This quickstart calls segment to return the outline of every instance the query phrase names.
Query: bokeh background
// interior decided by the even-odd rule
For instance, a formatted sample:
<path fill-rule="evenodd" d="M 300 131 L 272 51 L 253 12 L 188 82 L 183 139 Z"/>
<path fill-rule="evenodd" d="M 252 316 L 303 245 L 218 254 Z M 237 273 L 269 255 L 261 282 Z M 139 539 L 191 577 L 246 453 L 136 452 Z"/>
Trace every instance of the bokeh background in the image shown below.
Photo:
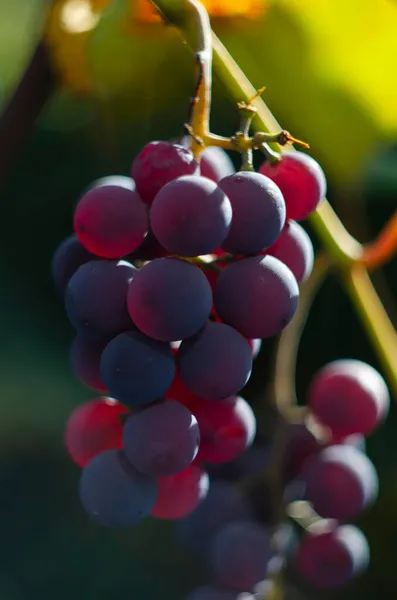
<path fill-rule="evenodd" d="M 37 122 L 28 144 L 22 146 L 1 188 L 0 318 L 1 322 L 0 475 L 0 600 L 70 600 L 133 598 L 143 594 L 148 600 L 181 599 L 189 589 L 206 578 L 205 567 L 185 556 L 167 524 L 149 520 L 134 530 L 115 535 L 88 522 L 77 500 L 78 469 L 66 457 L 62 439 L 65 420 L 73 408 L 93 395 L 72 378 L 68 360 L 68 347 L 73 335 L 50 277 L 51 256 L 59 242 L 71 233 L 73 208 L 82 190 L 96 177 L 117 173 L 128 174 L 130 163 L 143 144 L 152 139 L 169 139 L 180 135 L 194 83 L 192 55 L 176 33 L 150 17 L 145 1 L 61 0 L 45 30 L 60 80 Z M 257 87 L 266 86 L 264 98 L 283 126 L 311 144 L 311 153 L 323 166 L 329 180 L 330 200 L 350 231 L 361 241 L 371 240 L 395 209 L 397 197 L 397 79 L 397 2 L 388 0 L 206 0 L 215 30 Z M 378 468 L 381 485 L 379 502 L 358 522 L 368 536 L 373 557 L 368 573 L 346 591 L 336 592 L 328 597 L 368 600 L 396 599 L 397 583 L 397 416 L 393 408 L 388 423 L 368 440 L 368 452 Z M 301 402 L 313 372 L 326 361 L 340 357 L 358 357 L 380 368 L 349 302 L 339 284 L 330 277 L 318 295 L 302 340 L 297 370 L 297 388 Z M 0 105 L 5 106 L 42 34 L 49 3 L 42 0 L 0 0 Z M 212 130 L 229 136 L 238 126 L 238 112 L 215 73 Z M 373 278 L 395 324 L 397 284 L 395 259 Z M 266 343 L 247 395 L 257 405 L 263 398 L 273 346 Z M 291 594 L 291 598 L 328 598 L 327 594 Z M 5 157 L 8 149 L 0 130 L 0 153 Z"/>

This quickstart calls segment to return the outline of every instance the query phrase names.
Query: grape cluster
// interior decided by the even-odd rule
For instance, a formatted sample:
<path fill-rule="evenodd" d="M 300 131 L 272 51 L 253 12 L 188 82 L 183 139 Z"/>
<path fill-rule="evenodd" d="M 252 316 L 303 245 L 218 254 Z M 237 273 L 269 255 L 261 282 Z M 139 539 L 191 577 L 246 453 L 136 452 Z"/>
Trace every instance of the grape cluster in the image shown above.
<path fill-rule="evenodd" d="M 326 190 L 325 174 L 313 159 L 300 153 L 287 154 L 275 167 L 265 163 L 258 172 L 235 172 L 226 154 L 218 148 L 205 149 L 199 165 L 188 147 L 157 140 L 146 145 L 132 163 L 131 177 L 113 176 L 99 179 L 87 188 L 77 204 L 74 217 L 75 234 L 63 242 L 53 257 L 53 277 L 65 301 L 66 312 L 77 333 L 71 348 L 71 365 L 77 377 L 100 396 L 74 409 L 65 429 L 68 454 L 82 469 L 79 494 L 84 509 L 99 524 L 110 527 L 134 525 L 147 516 L 175 520 L 177 533 L 192 552 L 210 559 L 215 585 L 196 589 L 189 600 L 229 600 L 244 592 L 251 592 L 277 569 L 291 553 L 291 531 L 270 521 L 270 509 L 257 511 L 252 493 L 242 493 L 235 484 L 264 470 L 270 454 L 269 446 L 258 442 L 255 413 L 240 393 L 247 382 L 262 339 L 277 335 L 289 324 L 297 308 L 300 284 L 309 276 L 313 265 L 313 247 L 307 234 L 298 222 L 316 208 Z M 283 476 L 286 498 L 307 500 L 324 520 L 301 540 L 294 554 L 300 573 L 315 586 L 342 585 L 365 566 L 369 553 L 364 537 L 355 527 L 345 524 L 375 499 L 377 488 L 376 472 L 366 455 L 354 446 L 386 416 L 389 392 L 377 371 L 357 361 L 340 361 L 328 366 L 314 378 L 307 405 L 329 441 L 318 440 L 305 425 L 290 426 Z"/>

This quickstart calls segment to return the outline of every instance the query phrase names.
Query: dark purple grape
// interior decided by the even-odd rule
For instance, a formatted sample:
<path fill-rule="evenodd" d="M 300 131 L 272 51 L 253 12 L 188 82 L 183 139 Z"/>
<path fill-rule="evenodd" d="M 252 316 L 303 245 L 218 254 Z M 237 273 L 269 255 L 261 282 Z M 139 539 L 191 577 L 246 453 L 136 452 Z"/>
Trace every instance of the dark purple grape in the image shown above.
<path fill-rule="evenodd" d="M 175 373 L 175 364 L 173 355 L 169 344 L 154 340 L 137 331 L 130 331 L 118 335 L 107 345 L 102 355 L 100 366 L 101 377 L 110 394 L 124 404 L 131 406 L 143 406 L 163 397 L 173 380 Z"/>
<path fill-rule="evenodd" d="M 297 308 L 299 295 L 299 290 L 296 280 L 289 268 L 277 259 L 271 256 L 258 256 L 240 260 L 227 266 L 220 274 L 215 285 L 214 296 L 215 309 L 221 320 L 233 327 L 247 338 L 264 338 L 273 336 L 280 332 L 291 320 Z"/>
<path fill-rule="evenodd" d="M 197 420 L 187 408 L 177 402 L 165 400 L 141 410 L 133 412 L 128 418 L 124 426 L 123 439 L 124 451 L 129 461 L 140 471 L 157 477 L 172 475 L 179 472 L 188 467 L 197 454 L 199 446 L 200 436 Z"/>
<path fill-rule="evenodd" d="M 70 280 L 66 290 L 65 299 L 66 310 L 71 323 L 80 334 L 93 338 L 104 337 L 109 337 L 123 331 L 134 327 L 128 313 L 127 304 L 127 295 L 128 287 L 137 270 L 129 263 L 125 261 L 115 261 L 95 260 L 82 265 Z"/>
<path fill-rule="evenodd" d="M 252 368 L 252 356 L 250 348 L 246 341 L 236 330 L 222 323 L 209 322 L 198 334 L 182 342 L 177 357 L 180 375 L 183 381 L 190 390 L 201 397 L 209 399 L 221 399 L 237 394 L 247 382 L 250 376 Z"/>
<path fill-rule="evenodd" d="M 239 172 L 222 179 L 219 186 L 229 198 L 233 213 L 230 230 L 225 240 L 220 244 L 223 250 L 236 254 L 254 254 L 272 245 L 278 238 L 284 226 L 286 213 L 284 200 L 281 192 L 275 183 L 260 173 L 250 172 Z"/>
<path fill-rule="evenodd" d="M 116 527 L 134 525 L 150 514 L 155 504 L 157 496 L 157 484 L 156 479 L 138 472 L 127 460 L 120 450 L 108 450 L 98 455 L 89 462 L 82 472 L 80 482 L 80 497 L 83 507 L 90 517 L 101 525 L 108 527 Z"/>
<path fill-rule="evenodd" d="M 377 496 L 378 490 L 378 479 L 374 466 L 367 456 L 352 446 L 346 445 L 334 445 L 326 448 L 308 462 L 305 469 L 304 478 L 306 485 L 306 499 L 311 502 L 315 511 L 322 517 L 336 519 L 340 521 L 348 521 L 356 518 L 360 512 L 373 503 Z"/>
<path fill-rule="evenodd" d="M 219 587 L 215 587 L 207 585 L 205 586 L 201 586 L 196 588 L 189 593 L 185 600 L 238 600 L 239 592 L 229 590 Z M 243 600 L 249 600 L 247 597 Z"/>
<path fill-rule="evenodd" d="M 236 521 L 247 520 L 251 517 L 251 513 L 249 505 L 239 490 L 231 484 L 224 482 L 212 482 L 207 496 L 194 512 L 177 522 L 176 529 L 178 536 L 187 548 L 196 554 L 203 555 L 207 554 L 210 541 L 217 532 L 229 523 Z"/>
<path fill-rule="evenodd" d="M 70 351 L 70 358 L 73 371 L 77 378 L 86 386 L 100 393 L 107 393 L 107 389 L 102 380 L 100 374 L 100 362 L 102 353 L 109 340 L 94 340 L 88 339 L 81 335 L 77 335 L 72 343 Z"/>
<path fill-rule="evenodd" d="M 57 248 L 53 256 L 51 269 L 53 279 L 58 289 L 62 294 L 65 292 L 68 282 L 80 266 L 90 261 L 97 259 L 97 257 L 86 249 L 77 238 L 77 235 L 72 235 L 64 240 Z"/>
<path fill-rule="evenodd" d="M 212 542 L 210 553 L 211 564 L 217 581 L 223 585 L 238 590 L 247 592 L 266 577 L 268 570 L 269 562 L 272 557 L 270 533 L 258 524 L 249 521 L 230 523 L 217 533 Z"/>
<path fill-rule="evenodd" d="M 228 197 L 216 183 L 206 178 L 197 176 L 185 176 L 170 182 L 159 191 L 153 202 L 150 213 L 150 220 L 152 229 L 160 244 L 172 253 L 183 256 L 192 257 L 210 253 L 221 245 L 228 233 L 232 219 L 232 209 Z"/>
<path fill-rule="evenodd" d="M 191 336 L 203 327 L 210 313 L 212 305 L 212 297 L 210 285 L 202 271 L 194 265 L 185 261 L 173 258 L 163 258 L 151 261 L 139 270 L 130 285 L 128 293 L 128 310 L 136 326 L 145 334 L 160 341 L 177 341 Z"/>

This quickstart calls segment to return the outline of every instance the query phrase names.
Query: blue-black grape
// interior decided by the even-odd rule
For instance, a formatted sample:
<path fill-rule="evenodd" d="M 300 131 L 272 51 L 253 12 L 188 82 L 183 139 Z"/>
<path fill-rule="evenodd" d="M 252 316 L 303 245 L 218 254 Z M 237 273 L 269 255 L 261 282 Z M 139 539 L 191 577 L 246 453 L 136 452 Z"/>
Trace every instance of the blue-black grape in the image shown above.
<path fill-rule="evenodd" d="M 201 270 L 194 265 L 185 261 L 173 258 L 161 258 L 149 262 L 137 272 L 130 285 L 128 293 L 128 310 L 136 326 L 145 334 L 155 339 L 163 341 L 177 341 L 192 336 L 204 325 L 210 313 L 212 305 L 212 295 L 210 286 L 207 279 Z"/>
<path fill-rule="evenodd" d="M 161 245 L 171 252 L 183 256 L 191 257 L 210 253 L 221 245 L 229 231 L 232 220 L 232 208 L 226 194 L 216 183 L 204 177 L 194 176 L 185 176 L 170 182 L 159 191 L 155 198 L 150 211 L 150 221 L 153 232 Z"/>
<path fill-rule="evenodd" d="M 102 353 L 109 340 L 105 339 L 88 339 L 81 335 L 77 335 L 73 341 L 70 351 L 70 359 L 73 371 L 76 376 L 83 384 L 92 389 L 101 393 L 107 393 L 107 389 L 102 380 L 100 374 L 100 362 Z"/>
<path fill-rule="evenodd" d="M 219 186 L 229 198 L 233 212 L 233 216 L 229 233 L 221 245 L 222 249 L 228 252 L 236 254 L 251 254 L 256 253 L 272 245 L 278 238 L 285 224 L 286 211 L 283 196 L 276 184 L 267 177 L 258 173 L 246 171 L 233 174 L 221 180 Z"/>
<path fill-rule="evenodd" d="M 212 482 L 207 496 L 194 512 L 183 519 L 179 520 L 176 525 L 176 529 L 178 536 L 186 547 L 195 554 L 206 556 L 212 537 L 221 529 L 229 523 L 236 521 L 247 520 L 251 518 L 251 510 L 249 505 L 239 490 L 229 483 L 223 482 Z"/>
<path fill-rule="evenodd" d="M 166 400 L 152 405 L 142 410 L 133 412 L 125 423 L 123 435 L 123 443 L 124 451 L 129 461 L 140 471 L 157 477 L 172 475 L 185 469 L 193 460 L 197 454 L 200 440 L 200 434 L 197 420 L 187 408 L 177 402 Z"/>
<path fill-rule="evenodd" d="M 177 357 L 180 376 L 188 388 L 197 395 L 207 399 L 222 399 L 237 394 L 247 382 L 250 376 L 252 368 L 252 356 L 250 348 L 245 339 L 234 329 L 222 323 L 210 322 L 196 335 L 182 342 Z"/>
<path fill-rule="evenodd" d="M 211 564 L 217 581 L 222 584 L 233 589 L 244 591 L 251 591 L 255 585 L 266 577 L 270 560 L 272 556 L 270 533 L 258 524 L 249 521 L 230 523 L 218 532 L 212 541 L 210 555 Z"/>
<path fill-rule="evenodd" d="M 347 584 L 367 568 L 369 561 L 369 548 L 366 538 L 360 530 L 351 525 L 338 526 L 335 522 L 330 521 L 326 522 L 320 521 L 309 530 L 300 542 L 295 558 L 295 563 L 298 571 L 307 582 L 315 587 L 326 589 L 338 588 Z"/>
<path fill-rule="evenodd" d="M 53 256 L 51 270 L 53 279 L 58 289 L 62 293 L 64 293 L 71 278 L 81 265 L 97 258 L 97 257 L 85 248 L 78 239 L 76 235 L 72 235 L 64 240 L 57 248 Z"/>
<path fill-rule="evenodd" d="M 91 338 L 108 337 L 125 330 L 133 328 L 133 324 L 129 316 L 127 306 L 127 294 L 129 283 L 137 271 L 131 264 L 125 261 L 116 261 L 96 260 L 82 265 L 69 281 L 65 296 L 65 305 L 68 316 L 72 324 L 79 333 Z"/>
<path fill-rule="evenodd" d="M 352 446 L 346 445 L 333 445 L 324 449 L 307 463 L 304 474 L 304 479 L 306 486 L 306 499 L 312 503 L 315 511 L 322 517 L 336 519 L 342 521 L 348 521 L 357 517 L 361 511 L 373 503 L 377 496 L 378 490 L 378 480 L 375 468 L 367 456 Z"/>
<path fill-rule="evenodd" d="M 220 274 L 215 285 L 214 296 L 214 302 L 217 313 L 222 321 L 232 326 L 243 335 L 249 338 L 264 338 L 273 336 L 280 332 L 291 320 L 297 308 L 299 295 L 298 285 L 290 269 L 277 259 L 271 256 L 257 256 L 240 260 L 226 267 Z"/>
<path fill-rule="evenodd" d="M 80 482 L 80 497 L 83 507 L 90 517 L 102 525 L 108 527 L 116 527 L 133 525 L 142 520 L 145 516 L 149 515 L 155 504 L 157 496 L 157 484 L 156 479 L 140 473 L 130 464 L 121 451 L 117 450 L 108 450 L 98 455 L 89 462 L 82 472 Z"/>
<path fill-rule="evenodd" d="M 110 394 L 121 402 L 130 406 L 142 406 L 150 403 L 163 396 L 172 383 L 175 373 L 175 363 L 170 344 L 154 340 L 137 331 L 129 331 L 118 335 L 107 345 L 102 355 L 100 366 L 101 377 Z"/>

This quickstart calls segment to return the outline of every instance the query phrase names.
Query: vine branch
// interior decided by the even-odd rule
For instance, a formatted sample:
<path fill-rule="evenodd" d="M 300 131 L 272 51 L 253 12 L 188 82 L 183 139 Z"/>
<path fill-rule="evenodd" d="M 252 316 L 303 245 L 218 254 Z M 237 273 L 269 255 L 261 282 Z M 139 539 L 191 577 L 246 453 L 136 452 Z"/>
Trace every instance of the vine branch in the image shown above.
<path fill-rule="evenodd" d="M 50 63 L 49 51 L 44 42 L 40 40 L 31 58 L 26 70 L 12 96 L 8 102 L 0 118 L 0 184 L 4 184 L 11 172 L 17 158 L 27 144 L 36 120 L 42 111 L 44 106 L 54 89 L 56 82 L 56 75 Z"/>

